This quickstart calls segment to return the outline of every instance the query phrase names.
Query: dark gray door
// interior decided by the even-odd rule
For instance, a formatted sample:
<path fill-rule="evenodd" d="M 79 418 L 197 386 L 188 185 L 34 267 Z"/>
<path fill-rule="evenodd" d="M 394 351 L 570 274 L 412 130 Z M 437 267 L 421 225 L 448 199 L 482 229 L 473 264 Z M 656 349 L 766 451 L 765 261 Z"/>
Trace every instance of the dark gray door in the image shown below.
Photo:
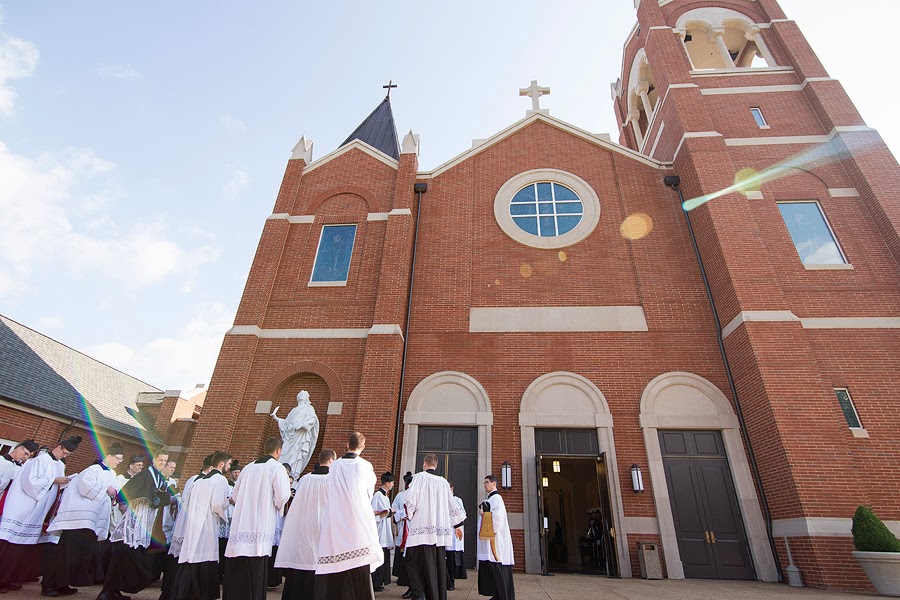
<path fill-rule="evenodd" d="M 477 474 L 477 428 L 453 427 L 419 427 L 419 433 L 415 471 L 421 471 L 423 457 L 429 453 L 437 454 L 439 460 L 437 472 L 454 483 L 454 494 L 462 499 L 467 516 L 464 526 L 465 560 L 468 568 L 474 568 L 476 563 L 477 517 L 477 499 L 483 491 L 481 484 L 482 479 L 486 474 Z"/>
<path fill-rule="evenodd" d="M 659 435 L 667 484 L 681 558 L 686 578 L 735 579 L 755 579 L 754 572 L 738 503 L 720 431 L 660 431 Z"/>

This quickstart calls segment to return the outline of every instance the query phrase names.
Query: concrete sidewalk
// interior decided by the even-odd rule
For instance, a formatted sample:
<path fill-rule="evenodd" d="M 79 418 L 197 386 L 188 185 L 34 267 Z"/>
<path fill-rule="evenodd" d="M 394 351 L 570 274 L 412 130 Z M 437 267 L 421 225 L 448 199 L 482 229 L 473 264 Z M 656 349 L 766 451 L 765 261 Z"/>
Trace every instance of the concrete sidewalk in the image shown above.
<path fill-rule="evenodd" d="M 705 580 L 668 580 L 616 579 L 587 575 L 558 575 L 551 577 L 542 577 L 538 575 L 516 574 L 515 581 L 517 600 L 594 600 L 598 599 L 657 600 L 667 599 L 710 600 L 748 599 L 763 600 L 807 599 L 836 600 L 872 598 L 874 594 L 814 590 L 807 588 L 792 588 L 786 585 L 751 582 L 732 582 Z M 468 580 L 457 580 L 457 590 L 448 593 L 448 600 L 487 600 L 477 593 L 476 572 L 470 569 Z M 15 592 L 9 592 L 2 596 L 3 600 L 35 599 L 40 597 L 40 585 L 34 582 Z M 376 600 L 399 600 L 405 590 L 391 583 L 384 592 L 376 594 Z M 135 600 L 157 600 L 161 591 L 157 584 L 131 597 Z M 71 598 L 94 600 L 100 591 L 100 585 L 81 589 Z M 269 592 L 267 600 L 281 600 L 281 587 Z"/>

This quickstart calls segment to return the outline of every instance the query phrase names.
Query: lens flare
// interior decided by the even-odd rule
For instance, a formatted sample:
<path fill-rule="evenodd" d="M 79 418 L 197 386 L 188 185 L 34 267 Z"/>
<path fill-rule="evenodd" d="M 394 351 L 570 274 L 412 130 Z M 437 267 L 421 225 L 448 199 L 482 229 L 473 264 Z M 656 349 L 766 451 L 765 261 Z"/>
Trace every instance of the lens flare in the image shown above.
<path fill-rule="evenodd" d="M 645 213 L 634 213 L 626 218 L 620 227 L 620 231 L 623 237 L 630 240 L 638 240 L 644 238 L 652 231 L 653 225 L 652 218 Z"/>
<path fill-rule="evenodd" d="M 758 191 L 763 184 L 777 180 L 792 174 L 796 171 L 808 171 L 813 168 L 841 161 L 852 156 L 859 157 L 864 155 L 874 148 L 875 144 L 856 137 L 842 136 L 817 145 L 759 172 L 749 168 L 741 169 L 736 175 L 734 184 L 722 190 L 684 201 L 683 206 L 684 211 L 690 211 L 714 199 L 736 192 Z"/>
<path fill-rule="evenodd" d="M 559 251 L 558 254 L 558 258 L 560 262 L 565 262 L 567 259 L 567 255 L 565 251 Z"/>
<path fill-rule="evenodd" d="M 521 265 L 519 270 L 521 275 L 526 278 L 531 277 L 533 273 L 533 269 L 531 265 L 526 263 L 526 264 Z"/>

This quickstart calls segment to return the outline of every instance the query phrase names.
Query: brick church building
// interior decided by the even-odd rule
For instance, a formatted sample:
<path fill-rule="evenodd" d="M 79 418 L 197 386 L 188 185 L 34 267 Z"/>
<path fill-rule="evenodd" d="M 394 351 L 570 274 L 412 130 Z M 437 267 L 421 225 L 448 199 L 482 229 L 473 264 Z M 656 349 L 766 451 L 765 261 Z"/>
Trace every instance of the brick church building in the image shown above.
<path fill-rule="evenodd" d="M 503 475 L 518 569 L 591 572 L 626 577 L 639 577 L 639 541 L 656 548 L 664 577 L 776 580 L 786 576 L 789 552 L 808 586 L 868 589 L 868 582 L 851 555 L 850 518 L 858 505 L 867 504 L 900 534 L 900 410 L 900 167 L 876 131 L 867 127 L 839 82 L 829 77 L 799 29 L 774 0 L 636 0 L 637 23 L 626 39 L 620 79 L 612 86 L 612 103 L 620 125 L 619 144 L 560 120 L 538 105 L 542 89 L 536 83 L 522 91 L 534 100 L 527 116 L 429 172 L 418 170 L 418 135 L 397 136 L 388 96 L 336 150 L 314 161 L 306 138 L 296 146 L 258 246 L 235 322 L 224 341 L 205 403 L 206 414 L 193 437 L 191 467 L 214 448 L 251 456 L 278 427 L 268 414 L 279 405 L 284 416 L 301 389 L 308 390 L 321 423 L 318 445 L 341 450 L 353 429 L 368 435 L 366 457 L 378 471 L 417 471 L 422 453 L 434 451 L 473 516 L 484 474 Z M 468 546 L 476 540 L 473 517 L 467 525 Z"/>

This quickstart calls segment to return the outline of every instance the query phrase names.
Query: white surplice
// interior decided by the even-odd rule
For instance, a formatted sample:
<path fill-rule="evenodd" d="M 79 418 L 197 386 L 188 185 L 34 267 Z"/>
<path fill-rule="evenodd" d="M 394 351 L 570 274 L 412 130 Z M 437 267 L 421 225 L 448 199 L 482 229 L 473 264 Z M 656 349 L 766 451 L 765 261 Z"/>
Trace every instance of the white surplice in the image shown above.
<path fill-rule="evenodd" d="M 226 478 L 220 472 L 213 470 L 211 474 L 195 481 L 189 492 L 189 497 L 185 499 L 181 510 L 185 521 L 183 535 L 179 552 L 179 563 L 191 563 L 218 562 L 219 556 L 218 536 L 219 526 L 224 518 L 227 509 L 230 487 Z"/>
<path fill-rule="evenodd" d="M 454 502 L 449 483 L 443 477 L 427 471 L 416 473 L 405 495 L 405 501 L 409 532 L 407 538 L 406 547 L 429 545 L 444 547 L 450 544 L 453 537 L 453 527 L 465 518 L 464 511 L 462 515 Z"/>
<path fill-rule="evenodd" d="M 457 525 L 461 523 L 467 518 L 462 499 L 454 495 L 452 500 L 458 512 L 461 513 L 461 517 L 458 517 L 454 525 Z M 465 548 L 464 543 L 464 535 L 463 539 L 459 539 L 453 534 L 451 543 L 446 546 L 446 550 L 453 551 L 463 552 Z M 460 527 L 459 530 L 462 532 L 464 528 Z"/>
<path fill-rule="evenodd" d="M 225 556 L 231 558 L 240 556 L 251 557 L 270 556 L 275 536 L 278 515 L 283 514 L 284 505 L 290 497 L 290 487 L 289 478 L 283 466 L 271 456 L 263 462 L 258 461 L 247 465 L 241 472 L 235 484 L 232 494 L 235 504 Z"/>
<path fill-rule="evenodd" d="M 224 521 L 219 525 L 218 536 L 221 539 L 225 539 L 227 540 L 230 534 L 230 528 L 234 510 L 234 506 L 229 501 Z M 234 485 L 230 482 L 228 494 L 230 499 L 233 492 Z"/>
<path fill-rule="evenodd" d="M 494 542 L 498 557 L 495 557 L 491 547 L 490 540 L 477 539 L 477 560 L 486 561 L 509 565 L 514 565 L 513 549 L 507 513 L 502 497 L 495 491 L 490 494 L 486 502 L 490 504 L 492 517 L 492 524 L 495 535 Z M 478 517 L 478 531 L 481 532 L 482 516 Z"/>
<path fill-rule="evenodd" d="M 48 537 L 41 533 L 44 519 L 55 501 L 57 496 L 58 486 L 53 482 L 55 478 L 64 476 L 65 465 L 50 453 L 44 453 L 26 462 L 17 478 L 13 480 L 8 491 L 0 526 L 0 539 L 17 544 L 35 544 L 49 541 Z"/>
<path fill-rule="evenodd" d="M 405 490 L 396 495 L 392 504 L 393 516 L 394 521 L 397 523 L 397 532 L 395 540 L 395 547 L 399 549 L 403 544 L 403 540 L 406 523 L 405 498 L 407 491 Z"/>
<path fill-rule="evenodd" d="M 394 547 L 394 538 L 391 524 L 392 520 L 390 514 L 386 515 L 381 515 L 375 514 L 375 519 L 378 532 L 379 540 L 381 547 L 390 549 Z M 391 503 L 386 493 L 385 494 L 381 488 L 373 494 L 371 502 L 373 513 L 391 510 Z"/>
<path fill-rule="evenodd" d="M 373 572 L 385 561 L 380 543 L 371 504 L 371 495 L 377 480 L 372 464 L 352 453 L 348 454 L 334 461 L 327 479 L 327 495 L 329 500 L 323 515 L 318 552 L 317 575 L 339 573 L 368 565 Z"/>
<path fill-rule="evenodd" d="M 295 496 L 285 520 L 282 538 L 275 561 L 275 567 L 311 571 L 317 568 L 318 550 L 321 524 L 327 502 L 327 493 L 326 486 L 329 472 L 319 473 L 315 471 L 300 478 Z M 318 467 L 319 472 L 324 468 Z"/>
<path fill-rule="evenodd" d="M 62 531 L 67 530 L 89 529 L 95 532 L 99 540 L 105 540 L 108 536 L 109 530 L 108 526 L 112 507 L 112 500 L 108 494 L 108 489 L 116 487 L 116 473 L 99 462 L 90 466 L 74 477 L 63 493 L 57 513 L 47 528 L 47 533 L 52 543 L 58 543 Z"/>
<path fill-rule="evenodd" d="M 23 466 L 4 455 L 0 455 L 0 493 L 7 489 L 10 483 L 17 477 Z"/>
<path fill-rule="evenodd" d="M 116 506 L 110 513 L 109 533 L 111 535 L 123 518 L 124 515 Z M 114 486 L 119 492 L 131 477 L 126 474 L 120 474 L 115 477 L 116 482 Z"/>

